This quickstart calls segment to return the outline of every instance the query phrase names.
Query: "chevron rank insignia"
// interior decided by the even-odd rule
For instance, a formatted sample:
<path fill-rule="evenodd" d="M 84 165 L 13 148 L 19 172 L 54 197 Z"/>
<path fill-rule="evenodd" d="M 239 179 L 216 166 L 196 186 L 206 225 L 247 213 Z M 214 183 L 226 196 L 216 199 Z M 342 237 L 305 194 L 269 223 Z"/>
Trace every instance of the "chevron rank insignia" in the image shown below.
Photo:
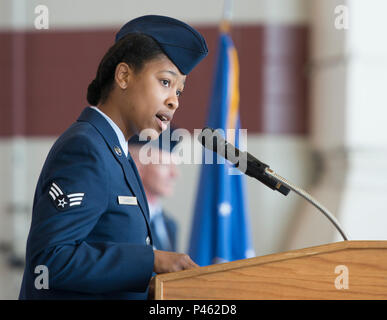
<path fill-rule="evenodd" d="M 54 182 L 53 182 L 48 192 L 50 197 L 51 197 L 56 208 L 60 210 L 64 210 L 74 206 L 79 206 L 83 203 L 82 202 L 84 196 L 84 193 L 80 193 L 64 194 L 64 193 L 58 185 Z"/>

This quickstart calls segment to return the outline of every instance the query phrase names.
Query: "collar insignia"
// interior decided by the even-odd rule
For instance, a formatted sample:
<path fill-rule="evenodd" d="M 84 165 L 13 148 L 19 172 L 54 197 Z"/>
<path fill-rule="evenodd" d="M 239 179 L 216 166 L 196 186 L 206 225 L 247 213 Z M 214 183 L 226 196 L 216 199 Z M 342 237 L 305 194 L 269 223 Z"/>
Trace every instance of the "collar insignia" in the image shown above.
<path fill-rule="evenodd" d="M 122 154 L 121 147 L 120 149 L 117 145 L 116 147 L 115 145 L 114 150 L 118 156 L 121 156 Z"/>

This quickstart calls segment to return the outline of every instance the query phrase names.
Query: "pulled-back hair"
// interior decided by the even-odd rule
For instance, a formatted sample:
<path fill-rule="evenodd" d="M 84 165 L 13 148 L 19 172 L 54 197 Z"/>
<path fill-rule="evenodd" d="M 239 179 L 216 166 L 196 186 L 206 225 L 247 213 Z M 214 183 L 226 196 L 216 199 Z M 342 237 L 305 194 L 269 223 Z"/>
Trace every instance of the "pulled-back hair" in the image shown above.
<path fill-rule="evenodd" d="M 111 47 L 102 59 L 99 65 L 95 79 L 89 84 L 87 92 L 87 99 L 90 105 L 96 106 L 99 103 L 105 102 L 113 86 L 116 66 L 121 62 L 125 62 L 131 67 L 132 67 L 135 73 L 140 72 L 145 63 L 164 53 L 157 42 L 152 38 L 144 34 L 138 33 L 131 33 L 122 38 Z"/>

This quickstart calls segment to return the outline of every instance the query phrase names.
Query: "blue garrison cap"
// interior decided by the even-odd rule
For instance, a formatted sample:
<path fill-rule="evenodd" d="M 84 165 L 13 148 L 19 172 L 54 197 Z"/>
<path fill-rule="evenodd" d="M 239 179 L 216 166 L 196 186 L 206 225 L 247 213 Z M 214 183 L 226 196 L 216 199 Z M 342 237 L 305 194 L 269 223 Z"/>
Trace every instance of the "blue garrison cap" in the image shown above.
<path fill-rule="evenodd" d="M 161 133 L 158 139 L 150 141 L 148 141 L 140 140 L 138 135 L 134 135 L 129 139 L 128 144 L 129 146 L 133 145 L 140 146 L 140 147 L 148 143 L 150 147 L 158 148 L 160 150 L 165 151 L 171 153 L 175 147 L 175 146 L 181 142 L 181 137 L 179 137 L 179 140 L 173 139 L 172 140 L 172 136 L 173 132 L 178 128 L 176 128 L 169 126 L 166 130 Z"/>
<path fill-rule="evenodd" d="M 116 35 L 116 42 L 125 36 L 130 33 L 142 33 L 151 37 L 157 42 L 168 57 L 175 64 L 182 74 L 187 75 L 208 53 L 206 42 L 202 35 L 189 25 L 176 19 L 164 16 L 154 15 L 145 15 L 137 18 L 126 23 L 119 31 Z"/>

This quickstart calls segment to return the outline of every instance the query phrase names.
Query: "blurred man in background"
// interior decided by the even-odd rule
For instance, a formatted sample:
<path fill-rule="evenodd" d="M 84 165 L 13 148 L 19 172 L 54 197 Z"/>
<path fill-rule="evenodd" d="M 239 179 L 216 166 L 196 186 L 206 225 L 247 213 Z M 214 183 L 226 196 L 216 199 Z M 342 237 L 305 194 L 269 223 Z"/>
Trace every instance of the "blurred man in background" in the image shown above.
<path fill-rule="evenodd" d="M 149 142 L 140 140 L 138 135 L 133 136 L 129 141 L 129 151 L 136 164 L 139 173 L 141 177 L 148 202 L 150 213 L 151 229 L 153 242 L 155 249 L 167 251 L 176 251 L 177 247 L 177 225 L 175 221 L 172 217 L 167 215 L 162 206 L 162 199 L 173 195 L 176 181 L 179 175 L 179 171 L 173 160 L 174 155 L 172 151 L 177 144 L 176 140 L 171 142 L 170 135 L 174 129 L 168 129 L 161 134 L 158 140 Z M 143 155 L 148 161 L 141 161 Z M 167 139 L 169 143 L 165 143 Z M 151 158 L 151 163 L 148 163 Z"/>

